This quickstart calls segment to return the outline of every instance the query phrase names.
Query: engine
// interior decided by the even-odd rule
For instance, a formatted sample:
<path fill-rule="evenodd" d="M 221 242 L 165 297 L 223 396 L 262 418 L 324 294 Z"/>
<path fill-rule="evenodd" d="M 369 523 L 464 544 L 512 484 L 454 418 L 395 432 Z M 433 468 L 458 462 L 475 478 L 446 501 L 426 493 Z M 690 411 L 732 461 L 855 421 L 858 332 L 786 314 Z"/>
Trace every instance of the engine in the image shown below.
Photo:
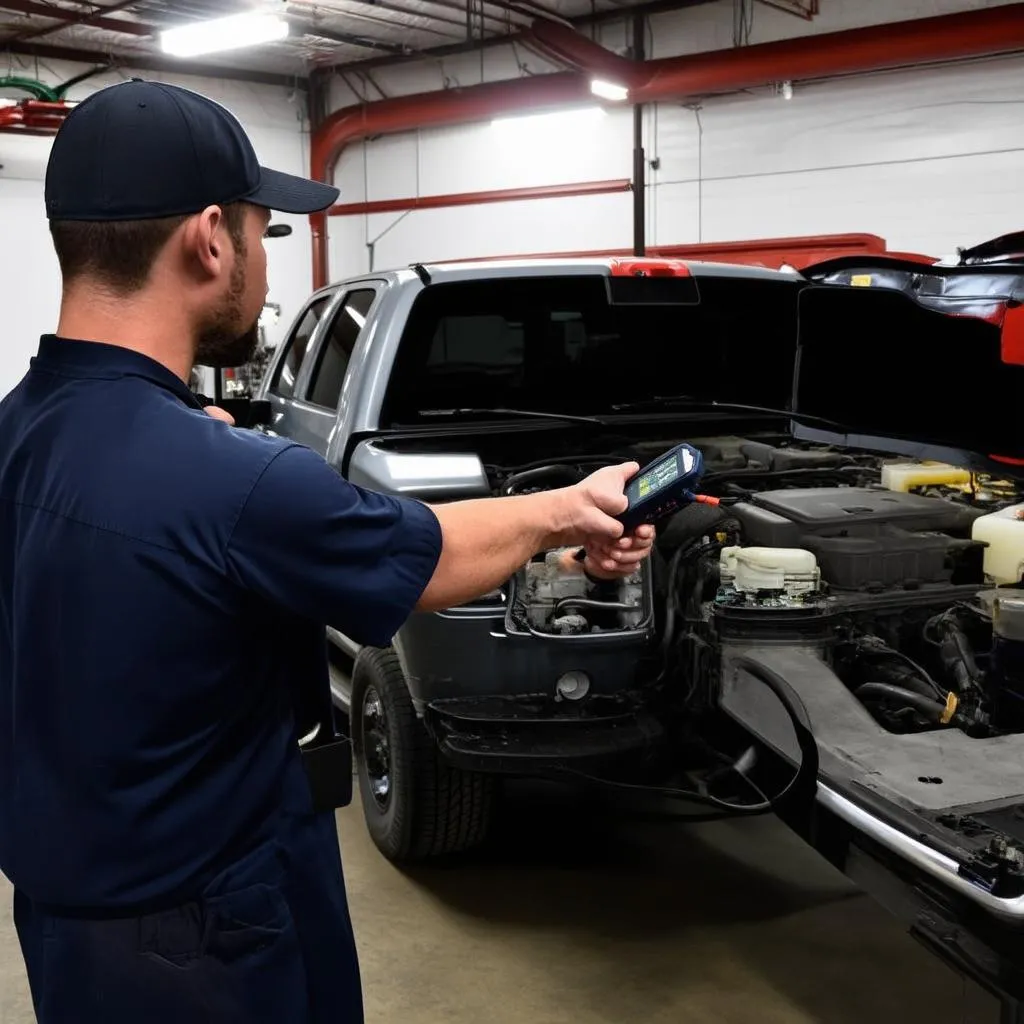
<path fill-rule="evenodd" d="M 534 635 L 563 637 L 614 632 L 628 634 L 650 628 L 651 608 L 648 573 L 642 569 L 628 577 L 614 581 L 592 580 L 584 573 L 582 565 L 573 558 L 576 549 L 556 549 L 529 563 L 512 583 L 506 626 L 513 633 L 527 632 Z"/>
<path fill-rule="evenodd" d="M 680 708 L 692 712 L 714 705 L 718 661 L 726 646 L 789 643 L 810 647 L 886 730 L 899 733 L 954 727 L 980 737 L 1024 730 L 1024 587 L 1012 564 L 993 591 L 992 568 L 1008 561 L 991 537 L 1011 527 L 997 517 L 1014 515 L 1017 488 L 1004 482 L 935 483 L 936 471 L 916 490 L 882 485 L 898 475 L 877 456 L 818 447 L 798 448 L 727 437 L 691 440 L 703 450 L 708 470 L 703 489 L 721 498 L 721 506 L 689 505 L 660 526 L 656 554 L 627 579 L 607 583 L 590 579 L 568 549 L 541 553 L 515 576 L 507 591 L 506 630 L 559 643 L 585 638 L 643 640 L 658 651 L 657 678 L 677 680 Z M 643 465 L 658 453 L 638 446 L 601 457 L 533 464 L 496 476 L 495 493 L 526 493 L 574 483 L 598 465 L 632 457 Z"/>
<path fill-rule="evenodd" d="M 629 577 L 612 581 L 593 579 L 584 570 L 584 566 L 573 557 L 577 549 L 560 548 L 541 553 L 525 566 L 510 582 L 505 629 L 512 634 L 559 638 L 614 634 L 631 638 L 651 632 L 653 623 L 653 602 L 650 565 L 645 564 Z M 501 490 L 506 495 L 531 493 L 576 482 L 586 474 L 585 467 L 558 464 L 530 468 L 507 477 Z"/>
<path fill-rule="evenodd" d="M 871 604 L 869 595 L 913 594 L 916 601 L 930 593 L 945 597 L 951 586 L 983 586 L 983 544 L 971 539 L 971 526 L 982 511 L 940 498 L 862 487 L 836 487 L 756 492 L 730 509 L 743 545 L 722 551 L 723 603 L 804 603 L 827 596 L 835 604 Z"/>
<path fill-rule="evenodd" d="M 986 556 L 994 553 L 976 524 L 992 518 L 985 508 L 946 498 L 867 487 L 836 487 L 755 492 L 729 509 L 737 543 L 723 545 L 718 553 L 718 585 L 707 617 L 718 643 L 789 642 L 815 645 L 821 656 L 886 730 L 901 733 L 955 727 L 977 737 L 1024 731 L 1024 590 L 991 588 L 986 572 Z"/>

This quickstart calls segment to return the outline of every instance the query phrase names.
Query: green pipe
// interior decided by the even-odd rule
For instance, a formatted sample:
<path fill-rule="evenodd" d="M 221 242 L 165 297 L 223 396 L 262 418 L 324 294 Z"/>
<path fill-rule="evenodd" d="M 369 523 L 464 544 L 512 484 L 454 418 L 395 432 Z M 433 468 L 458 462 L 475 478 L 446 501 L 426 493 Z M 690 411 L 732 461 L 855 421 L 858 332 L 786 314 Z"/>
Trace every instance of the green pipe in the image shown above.
<path fill-rule="evenodd" d="M 53 89 L 41 82 L 34 79 L 18 76 L 0 77 L 0 88 L 6 87 L 20 89 L 33 95 L 35 99 L 50 102 L 59 102 L 62 98 L 62 92 Z"/>

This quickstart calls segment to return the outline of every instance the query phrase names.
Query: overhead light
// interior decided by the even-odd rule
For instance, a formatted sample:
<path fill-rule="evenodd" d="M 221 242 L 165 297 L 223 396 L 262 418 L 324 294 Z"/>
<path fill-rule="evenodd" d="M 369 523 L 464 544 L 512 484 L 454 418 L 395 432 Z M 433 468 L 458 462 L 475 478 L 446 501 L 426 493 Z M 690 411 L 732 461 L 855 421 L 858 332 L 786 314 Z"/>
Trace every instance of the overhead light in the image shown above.
<path fill-rule="evenodd" d="M 246 12 L 236 15 L 180 26 L 160 32 L 161 47 L 164 52 L 177 57 L 191 57 L 209 53 L 244 48 L 284 39 L 289 35 L 288 22 L 278 16 L 256 12 Z"/>
<path fill-rule="evenodd" d="M 791 81 L 784 81 L 781 86 L 781 95 L 786 100 L 791 100 L 793 96 L 793 87 Z"/>
<path fill-rule="evenodd" d="M 610 81 L 599 79 L 592 79 L 590 85 L 591 92 L 596 96 L 612 101 L 620 102 L 626 100 L 629 95 L 629 91 L 627 87 Z"/>
<path fill-rule="evenodd" d="M 490 123 L 494 129 L 516 131 L 547 128 L 563 129 L 588 123 L 604 117 L 607 112 L 600 106 L 592 106 L 497 118 Z"/>

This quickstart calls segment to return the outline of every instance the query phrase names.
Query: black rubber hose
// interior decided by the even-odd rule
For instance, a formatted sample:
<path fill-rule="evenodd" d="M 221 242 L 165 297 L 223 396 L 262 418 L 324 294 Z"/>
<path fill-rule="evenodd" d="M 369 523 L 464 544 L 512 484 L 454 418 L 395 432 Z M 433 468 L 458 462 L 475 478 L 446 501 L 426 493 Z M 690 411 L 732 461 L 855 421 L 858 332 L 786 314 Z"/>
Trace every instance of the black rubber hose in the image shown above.
<path fill-rule="evenodd" d="M 816 798 L 820 758 L 807 710 L 800 697 L 781 674 L 757 661 L 745 656 L 735 659 L 732 663 L 767 686 L 779 700 L 791 720 L 801 755 L 801 761 L 792 779 L 782 792 L 770 800 L 771 808 L 776 808 L 784 801 L 808 807 Z"/>
<path fill-rule="evenodd" d="M 726 816 L 753 816 L 773 812 L 785 802 L 801 800 L 803 807 L 809 807 L 816 798 L 819 763 L 818 749 L 812 733 L 808 715 L 801 699 L 779 673 L 747 657 L 739 657 L 733 663 L 765 684 L 779 699 L 792 722 L 801 754 L 801 761 L 790 781 L 779 794 L 756 803 L 740 804 L 727 801 L 709 794 L 671 787 L 651 786 L 601 778 L 567 766 L 559 766 L 557 772 L 615 789 L 645 792 L 650 795 L 658 795 L 683 802 L 711 806 L 726 812 Z M 734 765 L 734 769 L 749 785 L 754 786 L 742 772 L 748 760 L 746 752 Z"/>
<path fill-rule="evenodd" d="M 516 494 L 519 487 L 546 480 L 553 481 L 562 481 L 562 485 L 570 485 L 576 483 L 581 479 L 580 474 L 570 466 L 564 466 L 551 464 L 529 469 L 509 476 L 506 480 L 503 493 L 507 495 Z"/>
<path fill-rule="evenodd" d="M 894 660 L 891 664 L 883 663 L 873 669 L 881 678 L 873 681 L 909 690 L 917 693 L 930 700 L 940 699 L 944 697 L 944 692 L 933 680 L 921 678 L 911 667 Z"/>
<path fill-rule="evenodd" d="M 554 612 L 558 613 L 567 607 L 614 611 L 642 611 L 641 606 L 620 602 L 606 601 L 584 598 L 567 597 L 557 600 L 554 606 Z"/>
<path fill-rule="evenodd" d="M 936 700 L 905 688 L 883 683 L 871 682 L 862 685 L 856 689 L 855 694 L 859 699 L 874 697 L 896 700 L 919 711 L 923 714 L 938 722 L 946 709 L 946 705 Z"/>

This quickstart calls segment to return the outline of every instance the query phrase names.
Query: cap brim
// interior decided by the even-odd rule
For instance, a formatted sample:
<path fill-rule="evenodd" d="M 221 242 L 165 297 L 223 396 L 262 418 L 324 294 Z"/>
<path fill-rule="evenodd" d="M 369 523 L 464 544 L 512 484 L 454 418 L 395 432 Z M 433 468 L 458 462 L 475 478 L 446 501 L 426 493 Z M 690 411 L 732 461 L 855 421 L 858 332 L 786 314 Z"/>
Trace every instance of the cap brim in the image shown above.
<path fill-rule="evenodd" d="M 247 202 L 275 211 L 296 214 L 309 214 L 323 211 L 335 203 L 341 194 L 337 188 L 308 179 L 261 167 L 261 182 L 258 188 L 246 198 Z"/>

